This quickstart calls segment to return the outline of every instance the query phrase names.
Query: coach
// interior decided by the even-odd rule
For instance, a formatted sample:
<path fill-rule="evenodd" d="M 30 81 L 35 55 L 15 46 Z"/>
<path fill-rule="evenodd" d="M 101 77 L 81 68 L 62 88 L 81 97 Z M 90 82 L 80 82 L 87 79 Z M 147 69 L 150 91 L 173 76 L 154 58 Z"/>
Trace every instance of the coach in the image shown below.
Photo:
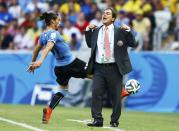
<path fill-rule="evenodd" d="M 92 24 L 88 26 L 85 32 L 85 36 L 87 45 L 91 48 L 91 56 L 88 65 L 88 73 L 94 74 L 93 80 L 92 91 L 92 104 L 91 111 L 93 119 L 95 120 L 91 123 L 86 124 L 89 126 L 101 127 L 103 126 L 102 107 L 102 98 L 105 91 L 109 91 L 112 103 L 112 111 L 110 125 L 112 127 L 118 127 L 119 123 L 119 119 L 121 114 L 121 99 L 122 83 L 123 75 L 130 72 L 132 69 L 130 61 L 127 50 L 127 46 L 135 47 L 136 45 L 134 38 L 130 30 L 130 27 L 124 25 L 120 28 L 115 27 L 113 23 L 115 21 L 116 15 L 112 8 L 108 8 L 103 11 L 102 19 L 103 25 L 98 28 Z"/>

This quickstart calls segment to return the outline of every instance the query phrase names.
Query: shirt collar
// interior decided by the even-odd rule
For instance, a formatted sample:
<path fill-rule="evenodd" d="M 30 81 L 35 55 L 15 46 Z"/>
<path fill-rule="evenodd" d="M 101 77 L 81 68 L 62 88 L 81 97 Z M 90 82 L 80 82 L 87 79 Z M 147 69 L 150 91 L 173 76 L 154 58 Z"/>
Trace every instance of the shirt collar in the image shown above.
<path fill-rule="evenodd" d="M 108 26 L 107 26 L 109 30 L 114 29 L 114 27 L 113 23 L 111 24 Z M 103 30 L 106 28 L 103 24 Z"/>

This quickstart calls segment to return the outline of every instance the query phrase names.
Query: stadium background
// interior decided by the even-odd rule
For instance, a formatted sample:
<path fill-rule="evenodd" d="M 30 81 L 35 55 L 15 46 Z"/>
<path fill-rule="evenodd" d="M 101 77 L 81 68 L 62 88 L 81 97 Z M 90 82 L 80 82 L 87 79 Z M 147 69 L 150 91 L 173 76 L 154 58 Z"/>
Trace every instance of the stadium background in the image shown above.
<path fill-rule="evenodd" d="M 111 7 L 115 8 L 118 15 L 115 25 L 120 27 L 123 24 L 130 25 L 138 43 L 138 47 L 134 49 L 129 49 L 130 55 L 134 70 L 125 79 L 135 78 L 141 83 L 141 89 L 138 94 L 136 94 L 124 100 L 124 107 L 131 110 L 136 110 L 154 112 L 179 112 L 179 95 L 178 97 L 179 75 L 178 69 L 179 61 L 179 55 L 178 51 L 179 47 L 179 0 L 114 0 L 83 0 L 78 1 L 72 0 L 67 1 L 49 0 L 28 0 L 24 1 L 8 0 L 0 0 L 0 103 L 7 104 L 46 104 L 50 99 L 53 93 L 58 90 L 53 72 L 54 60 L 50 54 L 42 66 L 42 67 L 35 72 L 35 74 L 28 74 L 26 70 L 31 59 L 32 50 L 37 43 L 40 34 L 44 28 L 44 24 L 42 21 L 38 21 L 38 17 L 42 12 L 52 10 L 59 14 L 62 19 L 62 23 L 59 27 L 59 30 L 68 42 L 74 54 L 87 62 L 90 54 L 84 39 L 84 30 L 89 23 L 93 23 L 100 26 L 101 22 L 101 11 L 107 7 Z M 71 94 L 60 103 L 65 106 L 82 106 L 80 107 L 90 106 L 91 94 L 91 80 L 73 79 L 70 82 L 70 90 Z M 109 97 L 105 96 L 104 104 L 109 107 L 108 98 Z"/>

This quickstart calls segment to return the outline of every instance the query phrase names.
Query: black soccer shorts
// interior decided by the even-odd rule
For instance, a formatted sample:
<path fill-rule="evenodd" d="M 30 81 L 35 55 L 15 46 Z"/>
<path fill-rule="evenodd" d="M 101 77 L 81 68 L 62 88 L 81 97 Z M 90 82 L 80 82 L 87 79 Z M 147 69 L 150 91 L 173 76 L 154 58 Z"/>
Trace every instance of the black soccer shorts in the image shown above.
<path fill-rule="evenodd" d="M 86 78 L 87 73 L 86 68 L 86 63 L 83 61 L 77 58 L 70 64 L 65 66 L 56 66 L 54 69 L 55 74 L 57 78 L 56 80 L 58 83 L 59 84 L 64 86 L 68 85 L 68 83 L 71 77 L 80 78 Z"/>

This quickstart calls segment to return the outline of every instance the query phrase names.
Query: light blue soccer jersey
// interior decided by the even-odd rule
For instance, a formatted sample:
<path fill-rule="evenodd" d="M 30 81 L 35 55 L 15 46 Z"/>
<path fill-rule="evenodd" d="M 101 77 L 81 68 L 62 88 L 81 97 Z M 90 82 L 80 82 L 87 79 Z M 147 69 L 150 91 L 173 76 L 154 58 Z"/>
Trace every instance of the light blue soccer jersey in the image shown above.
<path fill-rule="evenodd" d="M 46 46 L 49 41 L 54 42 L 55 44 L 51 51 L 54 56 L 55 56 L 56 60 L 56 65 L 59 66 L 64 66 L 69 64 L 73 62 L 75 58 L 75 57 L 71 52 L 69 46 L 62 37 L 58 31 L 54 30 L 50 29 L 52 30 L 45 31 L 42 33 L 39 39 L 39 44 L 43 45 L 41 46 Z"/>

